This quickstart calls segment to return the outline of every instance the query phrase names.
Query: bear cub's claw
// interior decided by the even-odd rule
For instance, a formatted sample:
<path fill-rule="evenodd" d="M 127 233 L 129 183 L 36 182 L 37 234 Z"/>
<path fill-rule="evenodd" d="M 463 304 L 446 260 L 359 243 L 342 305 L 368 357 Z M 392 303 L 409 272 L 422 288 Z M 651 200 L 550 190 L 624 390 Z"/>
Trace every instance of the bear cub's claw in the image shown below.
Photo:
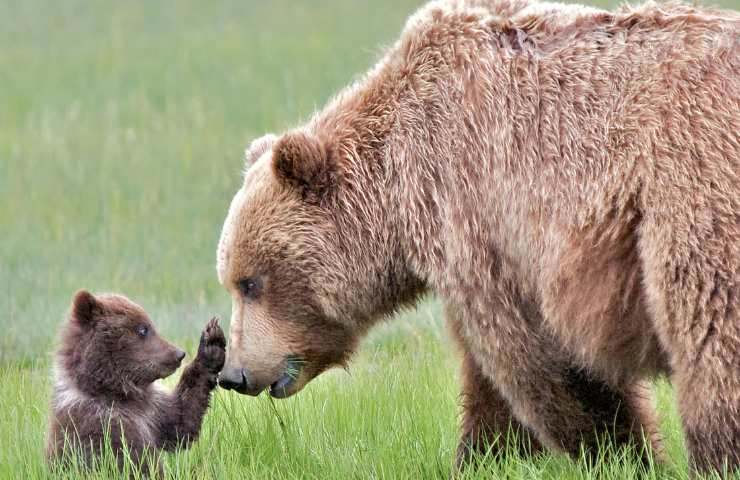
<path fill-rule="evenodd" d="M 201 335 L 198 351 L 197 358 L 211 373 L 218 373 L 223 367 L 225 359 L 225 350 L 226 342 L 224 333 L 218 323 L 218 317 L 213 317 L 206 326 Z"/>

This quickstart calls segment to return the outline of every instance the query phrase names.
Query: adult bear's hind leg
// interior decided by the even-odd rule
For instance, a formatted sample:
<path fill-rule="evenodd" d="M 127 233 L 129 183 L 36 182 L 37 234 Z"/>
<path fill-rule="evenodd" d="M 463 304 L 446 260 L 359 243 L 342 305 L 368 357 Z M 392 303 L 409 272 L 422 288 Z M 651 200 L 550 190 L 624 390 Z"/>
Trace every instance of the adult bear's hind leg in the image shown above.
<path fill-rule="evenodd" d="M 670 358 L 673 381 L 677 396 L 691 462 L 699 471 L 740 471 L 740 247 L 740 233 L 724 251 L 715 247 L 716 254 L 711 254 L 712 239 L 703 239 L 695 245 L 702 245 L 708 252 L 687 248 L 682 252 L 665 249 L 667 257 L 661 258 L 656 250 L 646 252 L 647 290 L 653 305 L 655 327 Z"/>
<path fill-rule="evenodd" d="M 690 458 L 694 466 L 702 471 L 740 470 L 740 171 L 737 167 L 740 149 L 735 143 L 734 150 L 721 151 L 716 148 L 725 137 L 719 136 L 700 150 L 704 156 L 698 165 L 714 166 L 701 171 L 701 175 L 680 176 L 676 170 L 657 171 L 662 174 L 645 194 L 644 218 L 640 226 L 640 256 L 643 265 L 645 290 L 653 325 L 669 359 Z M 687 158 L 666 157 L 659 160 L 660 165 L 678 165 Z M 682 182 L 679 189 L 676 178 Z"/>

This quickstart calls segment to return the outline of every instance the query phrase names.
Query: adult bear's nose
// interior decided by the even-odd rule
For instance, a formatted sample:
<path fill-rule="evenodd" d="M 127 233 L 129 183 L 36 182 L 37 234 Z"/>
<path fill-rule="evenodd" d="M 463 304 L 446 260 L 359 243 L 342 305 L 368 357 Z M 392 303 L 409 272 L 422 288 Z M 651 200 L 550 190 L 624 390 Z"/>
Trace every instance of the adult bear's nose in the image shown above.
<path fill-rule="evenodd" d="M 222 388 L 235 391 L 242 394 L 246 394 L 254 396 L 258 395 L 264 388 L 256 385 L 252 382 L 250 382 L 249 372 L 242 368 L 227 367 L 219 374 L 218 381 L 219 384 Z"/>
<path fill-rule="evenodd" d="M 234 390 L 240 391 L 246 382 L 245 376 L 241 368 L 231 368 L 224 368 L 219 374 L 218 379 L 218 383 L 223 389 Z"/>

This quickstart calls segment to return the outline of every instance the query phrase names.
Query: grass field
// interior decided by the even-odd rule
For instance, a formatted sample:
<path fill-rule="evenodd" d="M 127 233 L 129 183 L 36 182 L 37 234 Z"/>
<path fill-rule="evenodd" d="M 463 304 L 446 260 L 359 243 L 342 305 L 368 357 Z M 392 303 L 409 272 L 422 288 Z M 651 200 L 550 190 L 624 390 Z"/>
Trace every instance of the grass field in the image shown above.
<path fill-rule="evenodd" d="M 239 186 L 243 149 L 254 136 L 295 125 L 379 57 L 380 47 L 394 40 L 416 1 L 335 1 L 121 2 L 0 0 L 0 312 L 0 479 L 48 477 L 42 456 L 50 383 L 49 362 L 55 334 L 76 288 L 124 292 L 150 311 L 162 333 L 193 353 L 199 330 L 212 313 L 228 322 L 230 301 L 215 279 L 215 247 L 230 198 Z M 456 360 L 443 327 L 439 305 L 433 299 L 372 333 L 349 370 L 326 373 L 293 399 L 276 402 L 217 391 L 200 440 L 190 451 L 165 455 L 166 468 L 175 478 L 448 478 L 457 440 Z M 471 478 L 634 478 L 639 468 L 631 455 L 593 467 L 549 454 L 529 461 L 512 456 L 502 463 L 489 462 L 490 470 L 465 472 Z M 644 472 L 644 478 L 686 478 L 686 460 L 670 388 L 662 383 L 657 389 L 670 460 L 669 465 Z M 724 0 L 723 5 L 740 9 L 740 0 Z"/>

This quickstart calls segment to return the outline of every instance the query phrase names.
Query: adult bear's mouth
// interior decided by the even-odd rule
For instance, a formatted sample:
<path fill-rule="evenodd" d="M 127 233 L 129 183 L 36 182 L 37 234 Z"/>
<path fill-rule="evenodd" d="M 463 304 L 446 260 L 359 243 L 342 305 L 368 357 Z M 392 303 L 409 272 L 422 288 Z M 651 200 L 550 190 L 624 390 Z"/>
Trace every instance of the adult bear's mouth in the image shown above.
<path fill-rule="evenodd" d="M 236 367 L 225 367 L 219 375 L 218 382 L 222 388 L 235 391 L 241 394 L 246 394 L 252 396 L 257 396 L 264 390 L 269 387 L 269 394 L 275 398 L 286 398 L 298 392 L 306 382 L 304 372 L 305 361 L 293 355 L 287 357 L 284 363 L 283 373 L 275 381 L 270 384 L 264 381 L 256 380 L 252 373 L 248 369 Z"/>
<path fill-rule="evenodd" d="M 286 398 L 292 394 L 293 392 L 291 387 L 295 384 L 295 378 L 284 374 L 279 380 L 271 384 L 269 392 L 272 397 L 277 398 Z"/>
<path fill-rule="evenodd" d="M 297 381 L 302 371 L 305 364 L 305 361 L 296 356 L 289 356 L 286 361 L 286 367 L 282 376 L 276 381 L 271 384 L 269 392 L 272 397 L 282 399 L 290 396 L 297 391 Z"/>

